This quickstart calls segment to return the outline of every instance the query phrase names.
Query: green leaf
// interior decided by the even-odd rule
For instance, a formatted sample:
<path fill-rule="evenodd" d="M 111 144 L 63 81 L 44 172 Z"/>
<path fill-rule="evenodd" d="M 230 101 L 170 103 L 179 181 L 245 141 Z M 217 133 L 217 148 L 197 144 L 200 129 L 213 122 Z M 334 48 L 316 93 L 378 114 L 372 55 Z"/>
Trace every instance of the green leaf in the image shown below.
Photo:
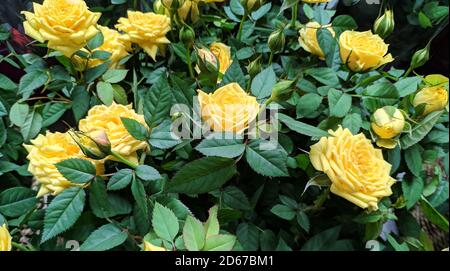
<path fill-rule="evenodd" d="M 109 201 L 108 196 L 104 182 L 101 178 L 98 178 L 92 182 L 89 188 L 90 193 L 89 196 L 89 202 L 91 209 L 95 216 L 102 218 L 107 218 L 116 215 L 115 211 L 112 207 Z"/>
<path fill-rule="evenodd" d="M 225 204 L 232 208 L 242 210 L 247 210 L 251 209 L 251 206 L 249 201 L 246 195 L 238 188 L 234 186 L 227 186 L 223 192 L 223 200 Z"/>
<path fill-rule="evenodd" d="M 98 82 L 96 86 L 97 94 L 99 98 L 105 105 L 109 106 L 113 103 L 114 99 L 114 90 L 111 84 L 106 82 L 100 82 L 102 81 Z"/>
<path fill-rule="evenodd" d="M 183 238 L 185 246 L 186 247 L 188 251 L 201 251 L 205 244 L 205 235 L 206 237 L 205 229 L 202 223 L 198 220 L 191 216 L 188 216 L 185 222 L 183 230 Z"/>
<path fill-rule="evenodd" d="M 108 70 L 110 65 L 110 61 L 106 61 L 106 62 L 92 68 L 87 69 L 85 72 L 85 73 L 84 77 L 87 84 L 91 83 L 101 76 Z"/>
<path fill-rule="evenodd" d="M 423 162 L 422 158 L 423 148 L 419 145 L 413 145 L 413 146 L 406 150 L 405 149 L 404 157 L 408 167 L 413 174 L 417 177 L 420 177 L 423 170 Z"/>
<path fill-rule="evenodd" d="M 218 137 L 214 137 L 210 139 L 204 139 L 195 149 L 206 156 L 214 156 L 228 158 L 234 158 L 240 156 L 245 150 L 245 144 L 243 144 L 243 140 L 239 139 L 222 139 Z"/>
<path fill-rule="evenodd" d="M 386 82 L 381 82 L 383 83 L 378 83 L 368 87 L 362 94 L 363 96 L 363 103 L 369 111 L 373 112 L 382 107 L 389 105 L 393 105 L 397 103 L 400 96 L 396 88 L 392 83 Z"/>
<path fill-rule="evenodd" d="M 265 4 L 255 11 L 251 13 L 251 17 L 256 21 L 262 18 L 270 11 L 272 7 L 272 3 L 268 2 L 270 3 Z"/>
<path fill-rule="evenodd" d="M 352 97 L 349 95 L 335 89 L 331 89 L 328 93 L 328 99 L 330 110 L 330 116 L 334 116 L 340 118 L 342 118 L 347 115 L 347 114 L 350 110 L 352 105 Z"/>
<path fill-rule="evenodd" d="M 118 103 L 123 105 L 127 105 L 129 104 L 127 94 L 124 88 L 121 86 L 117 84 L 113 84 L 115 85 L 112 85 L 114 92 L 114 100 Z"/>
<path fill-rule="evenodd" d="M 309 136 L 314 137 L 326 137 L 330 135 L 325 131 L 316 127 L 297 121 L 292 118 L 288 116 L 283 114 L 279 114 L 279 120 L 285 124 L 292 130 L 298 133 Z"/>
<path fill-rule="evenodd" d="M 421 209 L 425 215 L 432 223 L 436 225 L 447 233 L 449 232 L 449 223 L 447 219 L 441 214 L 423 197 L 420 201 L 420 205 Z"/>
<path fill-rule="evenodd" d="M 87 46 L 91 51 L 103 45 L 104 41 L 104 37 L 101 31 L 99 31 L 93 38 L 88 41 Z"/>
<path fill-rule="evenodd" d="M 216 205 L 209 210 L 209 215 L 208 219 L 204 225 L 206 234 L 206 238 L 208 238 L 212 236 L 218 235 L 220 230 L 220 227 L 218 219 L 218 206 Z"/>
<path fill-rule="evenodd" d="M 62 193 L 55 197 L 48 207 L 45 212 L 44 227 L 41 243 L 45 242 L 70 228 L 76 221 L 81 214 L 84 207 L 85 201 L 85 193 L 83 188 L 78 187 L 74 187 L 63 191 Z"/>
<path fill-rule="evenodd" d="M 23 99 L 28 99 L 31 95 L 33 91 L 41 87 L 47 82 L 49 78 L 47 73 L 45 71 L 41 70 L 34 70 L 24 75 L 20 80 L 19 86 L 18 95 L 22 95 Z"/>
<path fill-rule="evenodd" d="M 323 99 L 323 97 L 315 93 L 307 93 L 298 100 L 297 103 L 296 110 L 297 114 L 297 118 L 312 117 L 316 117 L 319 108 L 322 103 Z"/>
<path fill-rule="evenodd" d="M 172 148 L 182 143 L 180 139 L 173 136 L 171 128 L 171 123 L 168 119 L 160 125 L 152 130 L 151 132 L 149 141 L 150 145 L 156 148 L 163 149 L 163 150 Z"/>
<path fill-rule="evenodd" d="M 95 59 L 104 60 L 104 61 L 109 59 L 112 55 L 112 53 L 105 51 L 99 50 L 95 50 L 91 55 L 90 59 Z"/>
<path fill-rule="evenodd" d="M 65 178 L 74 183 L 82 184 L 86 183 L 90 181 L 95 177 L 96 173 L 96 169 L 94 165 L 89 161 L 82 159 L 77 159 L 68 159 L 55 164 L 58 170 Z"/>
<path fill-rule="evenodd" d="M 29 112 L 23 123 L 21 127 L 21 132 L 25 142 L 27 142 L 32 139 L 36 137 L 39 133 L 42 127 L 42 121 L 43 123 L 42 116 L 35 110 L 31 110 L 33 111 Z"/>
<path fill-rule="evenodd" d="M 141 214 L 148 214 L 148 210 L 147 197 L 145 189 L 143 184 L 142 181 L 136 178 L 133 178 L 132 184 L 131 188 L 132 194 L 136 202 L 137 207 L 140 209 Z"/>
<path fill-rule="evenodd" d="M 358 134 L 362 126 L 363 122 L 360 114 L 356 113 L 350 113 L 352 114 L 348 114 L 343 120 L 342 124 L 344 128 L 348 128 L 354 135 Z"/>
<path fill-rule="evenodd" d="M 17 84 L 10 79 L 6 76 L 0 73 L 0 89 L 9 90 L 13 90 L 17 89 Z"/>
<path fill-rule="evenodd" d="M 231 251 L 233 248 L 237 240 L 235 236 L 231 235 L 216 235 L 210 237 L 206 239 L 206 241 L 204 245 L 203 251 Z"/>
<path fill-rule="evenodd" d="M 75 119 L 77 122 L 86 115 L 90 107 L 88 100 L 89 101 L 90 100 L 90 96 L 88 92 L 84 87 L 78 86 L 74 88 L 74 89 L 71 96 L 72 104 L 72 109 Z"/>
<path fill-rule="evenodd" d="M 347 15 L 339 15 L 334 18 L 332 24 L 333 28 L 335 31 L 337 36 L 340 36 L 341 33 L 347 30 L 354 30 L 358 28 L 358 26 L 356 22 L 351 16 Z"/>
<path fill-rule="evenodd" d="M 137 167 L 136 171 L 136 175 L 141 179 L 145 181 L 153 181 L 162 179 L 162 177 L 158 171 L 154 168 L 150 166 L 146 165 L 141 165 Z"/>
<path fill-rule="evenodd" d="M 107 190 L 114 191 L 123 189 L 128 186 L 131 182 L 133 177 L 133 171 L 130 169 L 122 169 L 113 175 L 110 179 L 107 186 Z"/>
<path fill-rule="evenodd" d="M 246 251 L 254 251 L 258 250 L 259 246 L 259 232 L 258 228 L 254 225 L 250 223 L 241 223 L 238 227 L 236 231 L 237 239 L 238 237 L 239 242 Z"/>
<path fill-rule="evenodd" d="M 407 244 L 405 243 L 400 244 L 396 241 L 394 237 L 392 237 L 389 233 L 387 236 L 387 239 L 389 243 L 394 249 L 396 251 L 409 251 L 409 248 Z"/>
<path fill-rule="evenodd" d="M 245 14 L 245 10 L 240 1 L 236 0 L 231 0 L 230 3 L 230 7 L 233 13 L 237 15 L 243 16 Z"/>
<path fill-rule="evenodd" d="M 113 224 L 108 224 L 99 228 L 92 233 L 80 247 L 80 251 L 104 251 L 109 250 L 120 245 L 126 241 L 129 235 Z"/>
<path fill-rule="evenodd" d="M 14 187 L 4 190 L 0 195 L 0 214 L 1 214 L 7 217 L 18 217 L 25 214 L 34 207 L 35 207 L 37 203 L 36 194 L 33 190 L 23 187 Z"/>
<path fill-rule="evenodd" d="M 404 196 L 406 200 L 407 208 L 410 209 L 414 206 L 421 197 L 424 187 L 424 182 L 422 178 L 418 177 L 414 177 L 412 181 L 403 180 L 402 184 L 402 188 Z"/>
<path fill-rule="evenodd" d="M 196 194 L 203 194 L 220 188 L 237 173 L 236 166 L 234 160 L 226 158 L 214 157 L 207 157 L 187 164 L 176 173 L 171 182 L 168 183 L 167 188 L 167 192 L 173 193 Z"/>
<path fill-rule="evenodd" d="M 156 203 L 153 210 L 152 221 L 153 229 L 160 238 L 170 242 L 174 240 L 177 235 L 179 231 L 179 225 L 178 220 L 173 211 L 165 207 L 158 203 Z"/>
<path fill-rule="evenodd" d="M 337 240 L 338 239 L 341 228 L 342 227 L 338 226 L 324 231 L 310 238 L 303 246 L 301 250 L 302 251 L 324 251 L 329 249 L 331 245 L 333 245 Z"/>
<path fill-rule="evenodd" d="M 261 251 L 274 251 L 276 248 L 276 244 L 277 246 L 278 239 L 275 235 L 273 231 L 269 230 L 264 230 L 260 235 L 260 243 Z"/>
<path fill-rule="evenodd" d="M 121 119 L 124 126 L 130 134 L 131 135 L 136 139 L 140 141 L 146 141 L 148 137 L 149 132 L 147 128 L 136 120 L 122 117 Z"/>
<path fill-rule="evenodd" d="M 443 113 L 443 111 L 436 111 L 438 112 L 433 112 L 428 115 L 418 124 L 414 126 L 411 132 L 403 136 L 400 141 L 402 149 L 407 149 L 416 144 L 426 137 L 427 134 L 433 129 L 434 125 L 438 122 L 440 118 Z"/>
<path fill-rule="evenodd" d="M 29 113 L 29 105 L 25 103 L 21 103 L 17 102 L 10 108 L 9 117 L 10 121 L 15 125 L 19 127 L 22 127 Z"/>
<path fill-rule="evenodd" d="M 245 76 L 240 66 L 239 62 L 236 58 L 232 64 L 227 70 L 225 74 L 221 83 L 222 86 L 232 83 L 238 83 L 244 90 L 246 86 L 246 81 Z"/>
<path fill-rule="evenodd" d="M 252 82 L 251 87 L 252 94 L 259 99 L 263 99 L 268 97 L 272 94 L 272 90 L 275 85 L 277 82 L 277 78 L 272 66 L 270 66 L 257 75 L 255 77 Z"/>
<path fill-rule="evenodd" d="M 279 147 L 273 150 L 267 150 L 262 147 L 263 141 L 261 140 L 253 140 L 247 145 L 246 150 L 246 160 L 253 170 L 260 174 L 264 176 L 277 177 L 284 177 L 289 175 L 287 168 L 287 156 L 286 152 Z"/>
<path fill-rule="evenodd" d="M 410 77 L 402 79 L 395 83 L 395 86 L 397 89 L 401 98 L 405 97 L 416 92 L 418 88 L 420 83 L 422 82 L 422 78 L 418 76 L 414 77 Z"/>
<path fill-rule="evenodd" d="M 340 56 L 339 45 L 336 39 L 331 33 L 329 29 L 325 28 L 321 28 L 317 30 L 317 38 L 319 45 L 324 53 L 326 62 L 328 67 L 332 68 L 334 70 L 338 70 L 342 63 L 341 57 Z"/>
<path fill-rule="evenodd" d="M 304 211 L 299 211 L 296 216 L 297 220 L 297 222 L 305 231 L 305 232 L 309 233 L 310 229 L 310 222 L 309 218 Z"/>
<path fill-rule="evenodd" d="M 331 69 L 332 68 L 325 67 L 321 67 L 319 68 L 312 68 L 305 71 L 305 74 L 308 74 L 321 83 L 327 86 L 334 87 L 339 87 L 340 85 L 339 79 L 336 72 Z"/>
<path fill-rule="evenodd" d="M 53 124 L 59 120 L 64 114 L 69 107 L 66 104 L 62 103 L 47 103 L 44 107 L 42 114 L 43 120 L 43 124 L 42 122 L 43 127 L 47 127 Z"/>
<path fill-rule="evenodd" d="M 167 118 L 168 118 L 171 107 L 172 97 L 169 85 L 164 73 L 153 86 L 148 90 L 144 100 L 144 113 L 145 119 L 149 127 L 156 127 Z"/>
<path fill-rule="evenodd" d="M 289 221 L 295 218 L 296 214 L 296 210 L 290 207 L 284 205 L 278 204 L 271 209 L 271 212 L 281 218 Z"/>
<path fill-rule="evenodd" d="M 110 69 L 105 73 L 103 74 L 102 79 L 106 82 L 113 84 L 114 84 L 118 83 L 122 81 L 126 78 L 128 71 L 129 70 L 114 70 Z"/>
<path fill-rule="evenodd" d="M 362 214 L 353 219 L 354 222 L 362 224 L 374 223 L 379 221 L 383 218 L 383 214 L 381 212 L 377 211 L 378 212 L 364 213 Z"/>

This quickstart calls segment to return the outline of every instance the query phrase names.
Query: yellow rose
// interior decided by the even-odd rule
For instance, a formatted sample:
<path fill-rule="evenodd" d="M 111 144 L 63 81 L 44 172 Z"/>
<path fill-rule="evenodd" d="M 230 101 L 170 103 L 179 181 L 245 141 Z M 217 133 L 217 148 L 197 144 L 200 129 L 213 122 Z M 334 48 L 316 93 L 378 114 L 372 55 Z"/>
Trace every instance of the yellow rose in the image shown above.
<path fill-rule="evenodd" d="M 119 62 L 125 57 L 129 55 L 128 51 L 131 51 L 131 44 L 124 35 L 120 34 L 118 31 L 107 28 L 109 27 L 98 26 L 104 37 L 104 43 L 93 51 L 105 51 L 111 53 L 111 57 L 107 60 L 111 61 L 110 68 L 120 68 Z M 81 69 L 85 69 L 87 60 L 75 55 L 72 59 L 73 59 L 74 64 Z M 92 68 L 101 64 L 105 61 L 103 60 L 90 58 L 87 67 Z M 88 53 L 86 49 L 81 49 L 87 53 Z"/>
<path fill-rule="evenodd" d="M 362 72 L 378 68 L 381 66 L 394 60 L 391 54 L 388 54 L 388 46 L 378 35 L 374 35 L 371 31 L 360 32 L 356 31 L 344 31 L 340 37 L 340 53 L 342 61 L 353 71 L 358 72 Z"/>
<path fill-rule="evenodd" d="M 31 141 L 31 145 L 24 145 L 28 152 L 27 158 L 29 161 L 28 171 L 33 174 L 36 179 L 42 184 L 38 193 L 38 197 L 51 193 L 56 195 L 68 188 L 81 185 L 72 183 L 64 177 L 62 175 L 57 169 L 55 164 L 64 160 L 72 158 L 76 158 L 88 160 L 92 162 L 96 166 L 98 175 L 103 174 L 104 168 L 102 162 L 87 159 L 79 147 L 68 133 L 52 133 L 48 131 L 45 136 L 41 134 L 35 139 Z"/>
<path fill-rule="evenodd" d="M 380 138 L 385 139 L 391 139 L 402 133 L 405 125 L 405 120 L 403 115 L 401 111 L 394 107 L 390 106 L 386 106 L 377 110 L 373 115 L 373 120 L 371 126 L 373 130 Z"/>
<path fill-rule="evenodd" d="M 219 61 L 219 70 L 221 74 L 225 74 L 225 73 L 232 63 L 231 56 L 231 48 L 228 46 L 222 43 L 217 42 L 210 45 L 210 49 L 212 53 L 216 56 Z"/>
<path fill-rule="evenodd" d="M 308 52 L 319 57 L 320 59 L 324 60 L 325 56 L 323 51 L 320 46 L 317 37 L 317 30 L 321 28 L 323 28 L 322 27 L 319 23 L 315 22 L 308 22 L 305 27 L 300 30 L 299 35 L 300 33 L 299 42 L 300 44 L 303 49 Z M 331 33 L 334 38 L 335 34 L 335 33 L 331 25 L 322 26 L 325 28 L 327 28 Z"/>
<path fill-rule="evenodd" d="M 322 137 L 319 142 L 311 147 L 310 158 L 312 164 L 316 170 L 324 172 L 328 176 L 332 183 L 331 188 L 331 192 L 349 201 L 362 208 L 368 208 L 372 210 L 378 210 L 378 202 L 381 198 L 392 195 L 391 186 L 396 182 L 390 175 L 391 165 L 384 160 L 381 150 L 374 148 L 370 141 L 362 133 L 355 136 L 347 129 L 340 127 L 335 131 L 329 131 L 332 137 Z"/>
<path fill-rule="evenodd" d="M 307 3 L 311 4 L 326 3 L 332 1 L 330 0 L 303 0 L 301 1 Z"/>
<path fill-rule="evenodd" d="M 178 10 L 178 14 L 182 20 L 186 20 L 190 12 L 191 16 L 191 21 L 195 22 L 199 19 L 200 13 L 199 8 L 198 6 L 200 2 L 209 3 L 219 2 L 223 2 L 225 0 L 186 0 L 181 6 Z"/>
<path fill-rule="evenodd" d="M 433 112 L 443 110 L 448 104 L 449 99 L 449 95 L 447 90 L 444 85 L 438 85 L 436 86 L 432 86 L 426 87 L 419 91 L 416 95 L 413 101 L 413 107 L 417 107 L 420 105 L 425 104 L 425 108 L 422 115 L 426 115 Z"/>
<path fill-rule="evenodd" d="M 129 159 L 134 162 L 137 162 L 137 156 L 136 151 L 144 149 L 148 146 L 145 141 L 139 141 L 129 134 L 122 122 L 121 118 L 133 119 L 146 126 L 144 116 L 138 114 L 132 109 L 132 105 L 125 106 L 114 103 L 111 106 L 99 105 L 92 108 L 85 119 L 80 120 L 79 125 L 79 130 L 93 137 L 97 136 L 99 131 L 104 131 L 106 134 L 110 142 L 112 151 L 113 151 Z"/>
<path fill-rule="evenodd" d="M 256 9 L 260 7 L 262 3 L 261 2 L 263 1 L 259 0 L 249 0 L 246 2 L 247 10 L 248 11 L 253 11 L 251 10 Z"/>
<path fill-rule="evenodd" d="M 144 251 L 152 251 L 159 252 L 168 251 L 165 248 L 156 246 L 147 241 L 144 240 Z"/>
<path fill-rule="evenodd" d="M 171 29 L 171 25 L 170 18 L 165 15 L 156 14 L 151 12 L 145 13 L 137 11 L 128 11 L 128 18 L 120 18 L 115 27 L 126 34 L 128 40 L 139 45 L 145 52 L 155 60 L 158 49 L 163 53 L 165 52 L 166 45 L 171 43 L 166 37 L 166 35 Z"/>
<path fill-rule="evenodd" d="M 250 123 L 255 120 L 259 112 L 260 107 L 255 97 L 249 95 L 236 83 L 231 83 L 217 90 L 212 94 L 207 94 L 200 90 L 198 90 L 199 94 L 199 99 L 202 119 L 209 124 L 212 129 L 217 132 L 230 132 L 241 133 L 248 128 Z"/>
<path fill-rule="evenodd" d="M 157 15 L 158 14 L 165 15 L 170 17 L 170 10 L 167 8 L 162 4 L 161 0 L 158 0 L 154 2 L 153 9 Z"/>
<path fill-rule="evenodd" d="M 84 47 L 88 41 L 98 33 L 96 26 L 101 14 L 90 12 L 86 4 L 83 0 L 45 0 L 42 5 L 33 2 L 34 12 L 22 12 L 26 18 L 24 25 L 25 33 L 29 36 L 43 43 L 48 40 L 48 47 L 55 50 L 62 52 L 65 56 L 70 57 L 77 51 Z"/>
<path fill-rule="evenodd" d="M 4 225 L 0 227 L 0 251 L 11 251 L 12 247 L 12 238 L 6 226 L 6 224 L 2 224 Z"/>

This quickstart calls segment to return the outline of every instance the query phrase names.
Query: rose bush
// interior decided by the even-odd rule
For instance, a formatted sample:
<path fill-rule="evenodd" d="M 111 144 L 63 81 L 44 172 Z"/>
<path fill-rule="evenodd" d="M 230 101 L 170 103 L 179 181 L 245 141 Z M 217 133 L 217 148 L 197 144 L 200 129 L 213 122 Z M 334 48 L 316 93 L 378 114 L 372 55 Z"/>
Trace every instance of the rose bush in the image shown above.
<path fill-rule="evenodd" d="M 9 53 L 0 56 L 0 63 L 19 74 L 18 79 L 0 70 L 0 251 L 21 250 L 68 250 L 68 244 L 77 244 L 78 250 L 185 251 L 236 251 L 397 250 L 440 250 L 448 247 L 448 240 L 438 240 L 434 232 L 448 234 L 449 161 L 448 146 L 448 76 L 428 72 L 425 65 L 434 58 L 432 41 L 446 25 L 448 7 L 441 1 L 407 1 L 401 6 L 389 0 L 378 6 L 379 16 L 370 22 L 357 20 L 334 9 L 341 1 L 161 0 L 153 1 L 111 1 L 45 0 L 23 11 L 23 30 L 29 41 L 25 50 L 13 48 L 18 31 L 12 36 L 0 27 L 0 42 Z M 435 32 L 431 39 L 414 50 L 396 39 L 403 29 L 412 26 Z M 404 46 L 408 61 L 406 66 L 392 48 Z"/>

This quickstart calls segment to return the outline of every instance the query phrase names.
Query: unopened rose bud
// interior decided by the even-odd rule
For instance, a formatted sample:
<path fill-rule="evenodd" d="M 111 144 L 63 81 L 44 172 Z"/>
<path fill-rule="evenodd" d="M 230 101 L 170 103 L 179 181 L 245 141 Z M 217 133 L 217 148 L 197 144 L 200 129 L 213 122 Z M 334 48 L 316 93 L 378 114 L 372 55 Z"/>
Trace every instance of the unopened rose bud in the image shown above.
<path fill-rule="evenodd" d="M 78 132 L 72 132 L 74 131 L 70 132 L 69 133 L 69 134 L 73 139 L 80 149 L 84 154 L 87 157 L 96 160 L 101 160 L 108 156 L 109 154 L 102 151 L 96 142 L 90 137 L 82 133 Z"/>
<path fill-rule="evenodd" d="M 405 126 L 405 118 L 400 110 L 392 106 L 387 106 L 377 110 L 372 116 L 372 121 L 371 126 L 373 131 L 382 139 L 391 139 L 402 133 Z"/>
<path fill-rule="evenodd" d="M 219 64 L 216 56 L 209 50 L 205 48 L 200 48 L 202 49 L 197 49 L 197 53 L 199 65 L 199 70 L 202 71 L 214 72 L 218 72 L 219 68 Z"/>
<path fill-rule="evenodd" d="M 97 131 L 91 134 L 91 137 L 94 141 L 98 147 L 101 151 L 107 154 L 110 154 L 111 152 L 111 143 L 105 131 L 101 130 L 99 131 Z"/>
<path fill-rule="evenodd" d="M 446 83 L 448 89 L 448 77 L 447 81 L 442 84 L 432 86 L 428 86 L 419 91 L 416 95 L 413 101 L 413 107 L 417 108 L 422 105 L 424 107 L 422 115 L 427 115 L 433 112 L 442 110 L 446 108 L 448 104 L 449 98 L 448 90 L 446 88 Z"/>
<path fill-rule="evenodd" d="M 373 29 L 374 33 L 379 35 L 380 37 L 384 39 L 387 37 L 394 31 L 395 25 L 394 15 L 393 10 L 387 9 L 386 9 L 385 13 L 376 20 L 374 24 Z"/>
<path fill-rule="evenodd" d="M 170 10 L 163 5 L 161 1 L 162 0 L 158 0 L 154 2 L 153 8 L 155 13 L 157 14 L 170 16 Z"/>
<path fill-rule="evenodd" d="M 270 35 L 268 41 L 268 45 L 270 49 L 273 53 L 281 52 L 282 51 L 284 47 L 286 42 L 286 38 L 284 33 L 283 30 L 277 30 Z"/>
<path fill-rule="evenodd" d="M 189 48 L 190 48 L 193 46 L 195 39 L 195 34 L 192 28 L 186 25 L 181 28 L 179 36 L 180 36 L 180 40 Z"/>
<path fill-rule="evenodd" d="M 262 68 L 261 60 L 261 56 L 258 57 L 258 58 L 253 61 L 248 65 L 247 70 L 251 78 L 253 78 L 258 74 L 261 72 Z"/>
<path fill-rule="evenodd" d="M 426 64 L 426 63 L 429 59 L 430 53 L 430 45 L 429 43 L 426 47 L 415 52 L 412 58 L 411 64 L 411 68 L 414 69 L 415 69 L 422 66 Z"/>
<path fill-rule="evenodd" d="M 271 99 L 274 101 L 280 101 L 288 99 L 293 90 L 292 91 L 292 86 L 294 82 L 295 81 L 285 80 L 276 84 L 272 90 L 272 94 Z"/>

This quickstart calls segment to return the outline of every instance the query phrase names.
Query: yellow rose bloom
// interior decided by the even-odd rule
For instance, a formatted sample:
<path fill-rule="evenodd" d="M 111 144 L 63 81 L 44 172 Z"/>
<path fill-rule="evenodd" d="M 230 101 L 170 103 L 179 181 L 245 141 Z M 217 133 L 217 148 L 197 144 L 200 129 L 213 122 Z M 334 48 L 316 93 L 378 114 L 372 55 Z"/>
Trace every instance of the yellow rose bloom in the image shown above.
<path fill-rule="evenodd" d="M 317 30 L 321 28 L 323 28 L 322 27 L 319 23 L 315 22 L 308 22 L 305 27 L 300 30 L 299 35 L 300 33 L 299 42 L 300 44 L 303 49 L 308 52 L 319 57 L 320 59 L 324 60 L 325 56 L 323 51 L 320 46 L 317 37 Z M 322 26 L 325 28 L 327 28 L 331 33 L 334 38 L 335 34 L 335 33 L 331 25 Z"/>
<path fill-rule="evenodd" d="M 182 20 L 186 20 L 188 18 L 189 12 L 191 15 L 191 19 L 194 23 L 195 22 L 199 19 L 200 13 L 199 8 L 198 6 L 200 2 L 209 3 L 220 2 L 224 2 L 224 0 L 186 0 L 181 6 L 178 10 L 178 14 Z"/>
<path fill-rule="evenodd" d="M 144 240 L 144 251 L 152 251 L 159 252 L 168 251 L 165 248 L 156 246 L 147 241 Z"/>
<path fill-rule="evenodd" d="M 228 46 L 222 43 L 217 42 L 210 45 L 210 49 L 212 53 L 216 56 L 219 61 L 219 72 L 223 74 L 224 74 L 231 65 L 232 64 L 231 55 L 231 48 Z"/>
<path fill-rule="evenodd" d="M 448 104 L 449 99 L 449 95 L 447 89 L 443 85 L 434 86 L 426 87 L 419 91 L 416 95 L 413 101 L 413 107 L 417 107 L 422 104 L 425 104 L 425 108 L 423 114 L 426 115 L 431 113 L 437 111 L 443 110 Z"/>
<path fill-rule="evenodd" d="M 12 238 L 6 226 L 6 224 L 3 224 L 0 228 L 0 251 L 11 251 L 12 247 Z"/>
<path fill-rule="evenodd" d="M 358 72 L 362 72 L 378 68 L 381 66 L 394 60 L 391 54 L 388 54 L 388 45 L 378 35 L 374 35 L 371 31 L 360 32 L 356 31 L 346 31 L 341 34 L 339 44 L 340 42 L 340 53 L 342 61 L 353 71 Z"/>
<path fill-rule="evenodd" d="M 105 132 L 111 144 L 111 150 L 134 162 L 137 162 L 137 156 L 136 151 L 144 149 L 148 146 L 145 141 L 139 141 L 129 134 L 122 122 L 121 118 L 133 119 L 146 126 L 144 116 L 136 113 L 132 108 L 131 104 L 127 106 L 114 103 L 110 106 L 100 105 L 96 106 L 89 110 L 87 117 L 79 121 L 79 130 L 93 137 L 97 136 L 99 131 Z"/>
<path fill-rule="evenodd" d="M 26 18 L 24 25 L 25 33 L 29 36 L 42 43 L 48 41 L 47 47 L 61 52 L 66 56 L 70 57 L 77 51 L 84 47 L 88 41 L 98 33 L 96 26 L 101 14 L 99 13 L 90 12 L 86 4 L 83 0 L 45 0 L 42 5 L 33 2 L 34 13 L 26 11 L 22 12 Z"/>
<path fill-rule="evenodd" d="M 312 164 L 316 170 L 324 172 L 328 176 L 332 183 L 331 188 L 331 192 L 349 201 L 362 208 L 368 208 L 372 210 L 378 210 L 378 202 L 381 198 L 392 195 L 391 186 L 396 182 L 390 175 L 391 165 L 384 160 L 381 150 L 374 148 L 370 141 L 362 133 L 355 136 L 347 129 L 340 127 L 335 131 L 329 131 L 331 137 L 322 137 L 319 142 L 311 147 L 310 158 Z"/>
<path fill-rule="evenodd" d="M 88 160 L 92 162 L 96 166 L 98 175 L 103 174 L 104 168 L 102 162 L 91 160 L 85 157 L 83 153 L 79 147 L 68 133 L 52 133 L 47 131 L 46 135 L 39 134 L 36 139 L 32 140 L 30 145 L 23 145 L 29 153 L 27 157 L 29 161 L 28 171 L 33 174 L 36 179 L 41 185 L 40 189 L 38 193 L 38 197 L 45 195 L 49 193 L 56 195 L 68 188 L 81 185 L 75 184 L 66 179 L 57 169 L 55 165 L 57 163 L 72 158 L 76 158 Z"/>
<path fill-rule="evenodd" d="M 128 18 L 120 18 L 115 27 L 126 34 L 128 40 L 139 45 L 155 61 L 158 49 L 164 53 L 167 44 L 171 42 L 166 38 L 166 34 L 171 30 L 171 22 L 169 16 L 157 14 L 151 12 L 145 13 L 137 11 L 128 11 Z"/>
<path fill-rule="evenodd" d="M 373 115 L 371 126 L 373 130 L 380 138 L 385 139 L 391 139 L 395 137 L 400 134 L 403 130 L 405 125 L 405 119 L 401 111 L 394 107 L 390 106 L 386 106 L 377 110 Z"/>
<path fill-rule="evenodd" d="M 111 63 L 110 68 L 118 68 L 120 60 L 129 55 L 128 51 L 131 51 L 131 44 L 128 39 L 117 31 L 109 28 L 108 27 L 98 26 L 98 28 L 102 33 L 104 37 L 104 43 L 93 51 L 106 51 L 112 54 L 108 60 L 112 62 Z M 97 66 L 103 63 L 105 61 L 98 59 L 94 59 L 90 58 L 87 66 L 90 68 Z M 80 64 L 84 65 L 86 60 L 83 59 L 75 55 L 74 59 L 76 64 Z"/>
<path fill-rule="evenodd" d="M 217 132 L 230 132 L 241 133 L 248 128 L 250 123 L 255 120 L 259 112 L 260 107 L 255 97 L 249 95 L 236 83 L 231 83 L 217 90 L 212 94 L 205 94 L 202 90 L 198 90 L 199 96 L 199 101 L 201 109 L 201 116 L 204 121 L 209 124 L 212 129 Z"/>

